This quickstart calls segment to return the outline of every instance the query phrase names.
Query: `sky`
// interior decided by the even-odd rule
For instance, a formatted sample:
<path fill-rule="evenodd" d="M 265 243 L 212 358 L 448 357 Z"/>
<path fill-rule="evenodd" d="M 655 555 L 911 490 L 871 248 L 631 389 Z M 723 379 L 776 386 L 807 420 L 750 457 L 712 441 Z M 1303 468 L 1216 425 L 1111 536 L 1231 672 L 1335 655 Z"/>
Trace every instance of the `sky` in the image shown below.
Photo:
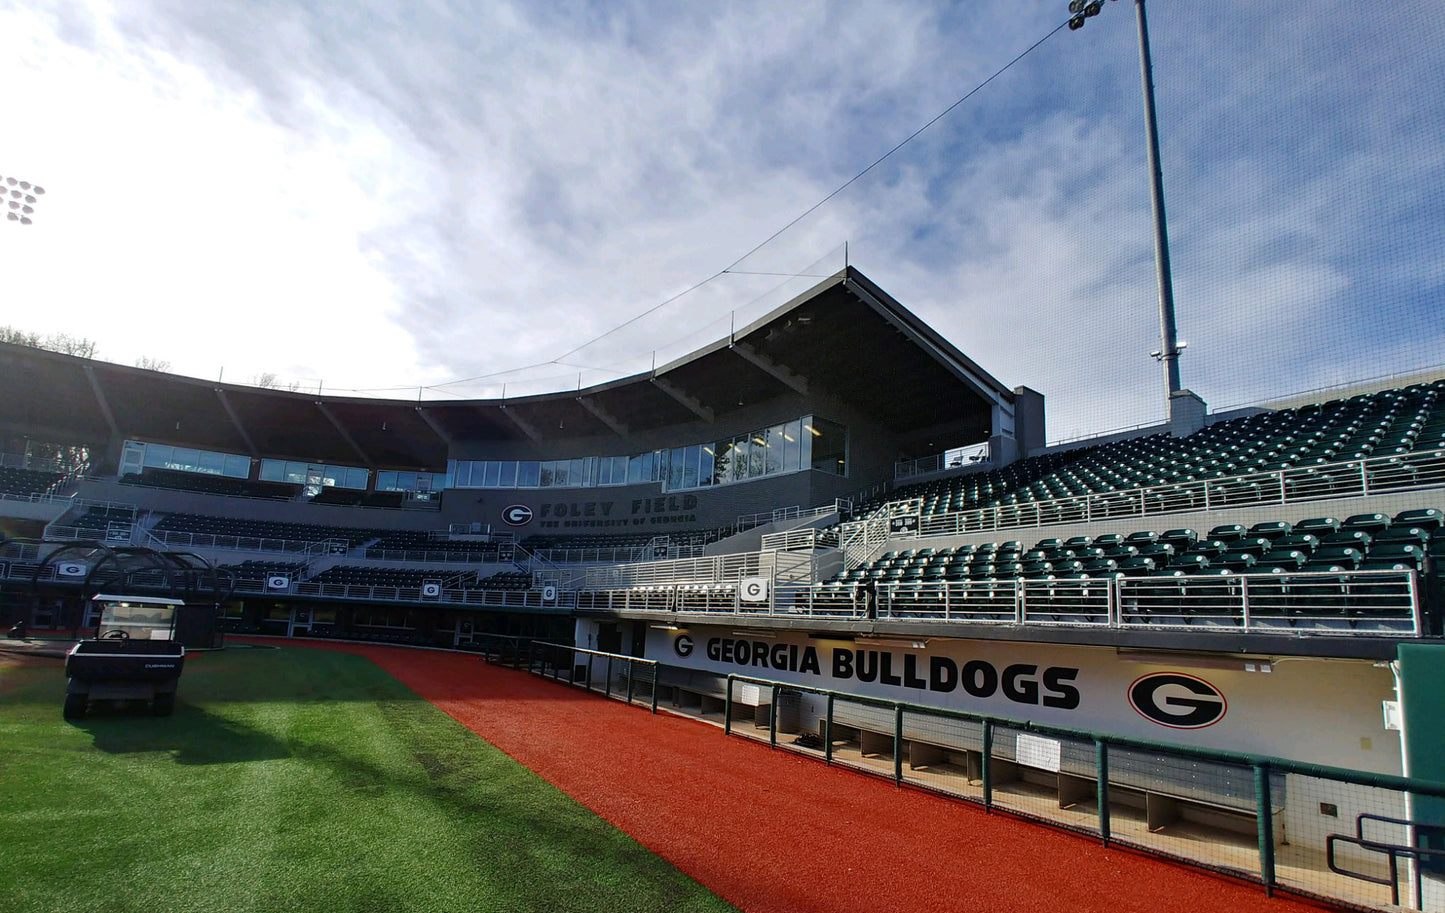
<path fill-rule="evenodd" d="M 1164 416 L 1156 278 L 1134 3 L 1111 1 L 1077 33 L 1064 27 L 1065 1 L 1010 0 L 687 4 L 636 2 L 80 0 L 0 0 L 0 175 L 43 185 L 30 226 L 0 221 L 0 326 L 93 339 L 99 358 L 210 379 L 401 399 L 496 397 L 575 388 L 649 370 L 744 325 L 851 263 L 1004 383 L 1045 393 L 1050 441 L 1159 421 Z M 1150 0 L 1148 13 L 1184 385 L 1216 409 L 1445 364 L 1445 22 L 1434 0 L 1277 2 Z"/>

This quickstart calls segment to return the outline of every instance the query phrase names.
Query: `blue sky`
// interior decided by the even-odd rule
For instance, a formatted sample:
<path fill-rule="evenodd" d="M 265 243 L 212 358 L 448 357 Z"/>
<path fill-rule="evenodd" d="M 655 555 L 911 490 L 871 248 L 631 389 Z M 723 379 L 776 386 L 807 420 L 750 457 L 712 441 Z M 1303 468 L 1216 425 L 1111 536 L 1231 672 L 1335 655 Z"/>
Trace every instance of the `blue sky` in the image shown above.
<path fill-rule="evenodd" d="M 91 337 L 109 360 L 163 359 L 178 373 L 245 383 L 267 373 L 324 392 L 443 397 L 512 395 L 599 382 L 659 364 L 758 316 L 849 260 L 1004 382 L 1045 392 L 1051 440 L 1157 420 L 1163 414 L 1153 257 L 1133 3 L 1112 2 L 1080 32 L 1061 30 L 884 163 L 754 254 L 748 252 L 1059 25 L 1068 14 L 1057 2 L 723 4 L 431 2 L 0 2 L 0 84 L 6 85 L 0 171 L 47 187 L 33 225 L 0 224 L 0 258 L 8 276 L 0 324 Z M 1185 384 L 1219 407 L 1445 362 L 1445 20 L 1431 1 L 1378 4 L 1151 0 L 1149 10 Z M 735 263 L 737 268 L 615 332 L 608 332 Z"/>

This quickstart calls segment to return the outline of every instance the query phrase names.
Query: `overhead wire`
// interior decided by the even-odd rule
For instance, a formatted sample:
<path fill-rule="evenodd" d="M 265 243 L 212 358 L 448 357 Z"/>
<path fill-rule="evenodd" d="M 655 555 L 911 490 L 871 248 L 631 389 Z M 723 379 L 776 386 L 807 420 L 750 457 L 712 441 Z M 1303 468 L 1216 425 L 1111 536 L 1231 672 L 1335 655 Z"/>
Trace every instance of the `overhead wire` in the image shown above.
<path fill-rule="evenodd" d="M 615 334 L 725 275 L 789 275 L 793 274 L 754 273 L 735 269 L 742 263 L 850 187 L 990 84 L 1067 26 L 1065 19 L 921 126 L 839 186 L 722 269 L 599 335 L 548 361 L 418 388 L 432 390 L 492 379 L 548 366 L 562 364 L 564 359 Z"/>

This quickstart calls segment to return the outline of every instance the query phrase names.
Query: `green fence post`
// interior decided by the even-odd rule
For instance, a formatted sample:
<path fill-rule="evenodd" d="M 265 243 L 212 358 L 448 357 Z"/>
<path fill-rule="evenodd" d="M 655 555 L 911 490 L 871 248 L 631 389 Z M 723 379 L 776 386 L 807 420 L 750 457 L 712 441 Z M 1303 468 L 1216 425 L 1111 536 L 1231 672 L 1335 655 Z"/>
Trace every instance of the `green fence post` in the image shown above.
<path fill-rule="evenodd" d="M 725 735 L 731 735 L 731 726 L 733 699 L 733 691 L 734 679 L 730 674 L 726 681 L 726 685 L 724 715 L 724 731 Z"/>
<path fill-rule="evenodd" d="M 777 741 L 777 722 L 778 700 L 780 691 L 780 687 L 777 683 L 773 683 L 770 704 L 769 722 L 770 746 L 776 749 Z"/>
<path fill-rule="evenodd" d="M 894 771 L 895 785 L 901 786 L 903 778 L 903 721 L 904 711 L 903 704 L 895 704 L 894 737 Z"/>
<path fill-rule="evenodd" d="M 984 719 L 982 723 L 982 751 L 981 766 L 983 803 L 986 811 L 991 811 L 992 805 L 992 758 L 993 736 L 993 722 L 989 719 Z"/>
<path fill-rule="evenodd" d="M 613 656 L 608 653 L 607 661 L 606 678 L 604 688 L 604 696 L 610 699 L 611 693 L 610 694 L 613 668 Z"/>
<path fill-rule="evenodd" d="M 1270 779 L 1270 766 L 1266 763 L 1256 763 L 1254 767 L 1254 774 L 1261 876 L 1267 896 L 1272 896 L 1275 883 L 1275 851 L 1273 835 L 1272 806 Z"/>
<path fill-rule="evenodd" d="M 833 752 L 833 728 L 834 706 L 835 698 L 831 691 L 827 696 L 824 724 L 825 764 L 831 765 Z"/>
<path fill-rule="evenodd" d="M 1102 738 L 1095 738 L 1096 758 L 1096 794 L 1098 806 L 1098 819 L 1101 838 L 1104 846 L 1108 847 L 1111 837 L 1111 823 L 1110 819 L 1108 751 L 1107 742 Z"/>
<path fill-rule="evenodd" d="M 657 712 L 658 691 L 657 672 L 658 668 L 655 664 L 653 668 L 650 707 L 650 711 L 654 716 Z"/>
<path fill-rule="evenodd" d="M 585 666 L 584 681 L 584 690 L 591 694 L 592 690 L 592 671 L 593 661 L 592 654 L 583 653 L 582 655 L 587 657 L 588 661 Z M 577 654 L 575 650 L 573 662 L 575 675 L 576 658 Z"/>
<path fill-rule="evenodd" d="M 632 660 L 628 660 L 625 669 L 625 674 L 627 682 L 626 695 L 626 701 L 630 706 L 633 702 L 634 694 L 635 673 L 636 665 Z"/>

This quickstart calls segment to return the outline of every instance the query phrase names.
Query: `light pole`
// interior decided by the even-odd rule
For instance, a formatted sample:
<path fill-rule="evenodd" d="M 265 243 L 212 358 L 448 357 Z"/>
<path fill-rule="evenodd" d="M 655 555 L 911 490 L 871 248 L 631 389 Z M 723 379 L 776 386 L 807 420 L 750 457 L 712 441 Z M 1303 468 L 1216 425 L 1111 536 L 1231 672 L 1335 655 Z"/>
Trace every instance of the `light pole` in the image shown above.
<path fill-rule="evenodd" d="M 1154 230 L 1161 338 L 1161 349 L 1150 354 L 1164 364 L 1169 399 L 1165 406 L 1172 411 L 1173 395 L 1182 389 L 1178 359 L 1183 346 L 1177 343 L 1172 285 L 1153 85 L 1151 60 L 1144 0 L 1135 0 L 1143 91 Z M 1071 30 L 1081 29 L 1088 19 L 1098 15 L 1103 5 L 1102 0 L 1071 0 L 1068 8 L 1073 17 L 1067 22 Z"/>

